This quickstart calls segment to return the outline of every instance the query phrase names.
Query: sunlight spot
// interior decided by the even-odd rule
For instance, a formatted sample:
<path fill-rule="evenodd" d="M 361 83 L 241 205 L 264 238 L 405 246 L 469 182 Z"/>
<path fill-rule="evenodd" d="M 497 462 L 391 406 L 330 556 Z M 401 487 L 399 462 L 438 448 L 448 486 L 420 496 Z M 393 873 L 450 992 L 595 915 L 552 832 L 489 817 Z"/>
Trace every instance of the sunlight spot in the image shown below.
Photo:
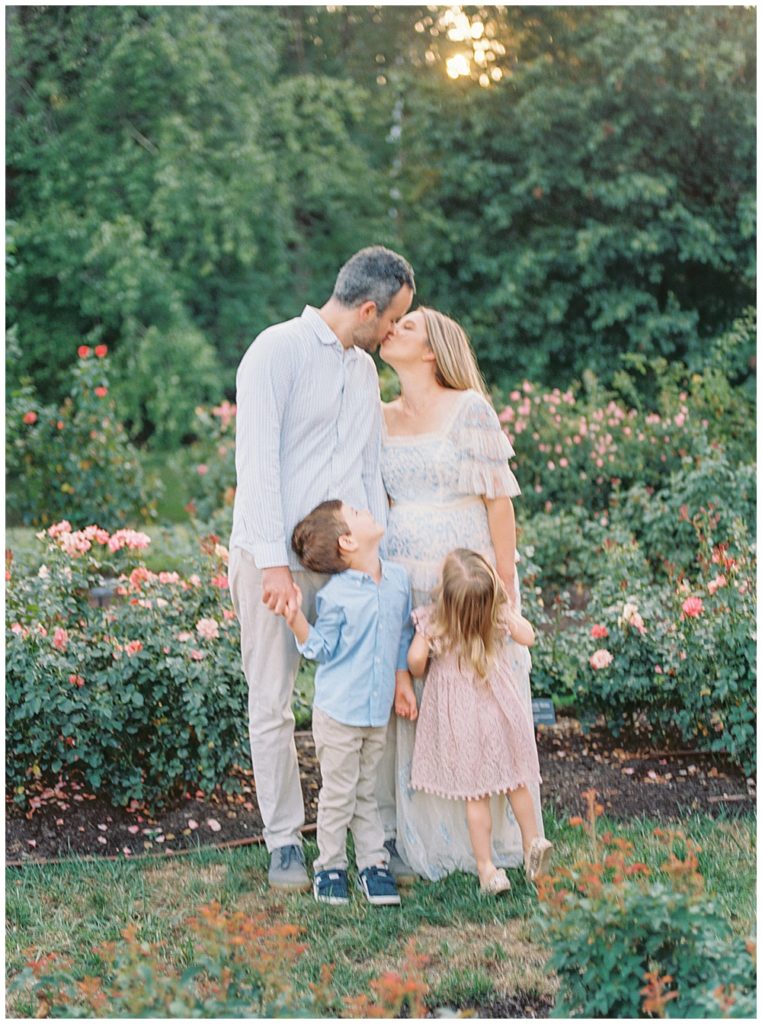
<path fill-rule="evenodd" d="M 447 60 L 447 73 L 450 78 L 455 79 L 462 76 L 466 76 L 470 74 L 470 63 L 464 54 L 459 54 Z"/>

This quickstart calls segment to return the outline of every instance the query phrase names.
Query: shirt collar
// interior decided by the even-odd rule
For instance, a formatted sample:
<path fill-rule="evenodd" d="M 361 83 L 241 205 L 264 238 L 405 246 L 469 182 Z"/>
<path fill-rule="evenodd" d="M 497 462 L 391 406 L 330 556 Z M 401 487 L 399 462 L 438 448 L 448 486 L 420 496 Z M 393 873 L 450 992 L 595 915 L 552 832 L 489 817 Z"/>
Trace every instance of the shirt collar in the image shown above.
<path fill-rule="evenodd" d="M 302 320 L 310 327 L 317 336 L 319 341 L 325 345 L 337 346 L 343 355 L 349 359 L 354 359 L 358 356 L 354 345 L 345 350 L 338 337 L 321 316 L 316 308 L 306 304 L 301 316 Z"/>
<path fill-rule="evenodd" d="M 349 569 L 344 570 L 343 575 L 350 579 L 354 579 L 359 581 L 370 580 L 375 583 L 375 581 L 371 575 L 362 571 L 349 568 Z M 381 568 L 382 579 L 389 579 L 389 574 L 385 560 L 379 557 Z"/>

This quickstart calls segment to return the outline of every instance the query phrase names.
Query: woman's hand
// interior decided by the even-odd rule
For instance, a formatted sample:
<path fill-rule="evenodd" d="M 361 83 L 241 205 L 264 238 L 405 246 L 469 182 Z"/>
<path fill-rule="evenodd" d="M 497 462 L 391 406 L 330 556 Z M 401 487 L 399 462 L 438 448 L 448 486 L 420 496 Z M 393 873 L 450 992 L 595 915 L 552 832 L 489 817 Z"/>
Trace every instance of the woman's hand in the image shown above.
<path fill-rule="evenodd" d="M 410 673 L 399 669 L 396 673 L 396 678 L 394 709 L 398 716 L 413 721 L 417 719 L 418 715 L 417 703 Z"/>

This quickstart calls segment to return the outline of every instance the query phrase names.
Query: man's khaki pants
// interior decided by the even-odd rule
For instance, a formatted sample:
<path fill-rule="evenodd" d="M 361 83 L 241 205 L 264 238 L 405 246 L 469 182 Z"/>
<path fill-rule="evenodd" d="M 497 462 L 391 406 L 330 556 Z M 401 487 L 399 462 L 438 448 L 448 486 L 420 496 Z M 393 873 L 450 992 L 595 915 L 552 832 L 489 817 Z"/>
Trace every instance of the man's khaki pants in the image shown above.
<path fill-rule="evenodd" d="M 299 831 L 304 824 L 304 809 L 294 737 L 294 718 L 291 706 L 294 685 L 300 659 L 293 634 L 281 616 L 277 616 L 262 603 L 262 573 L 249 552 L 237 547 L 231 550 L 229 562 L 229 584 L 234 607 L 240 624 L 242 661 L 249 691 L 248 711 L 250 744 L 257 799 L 264 826 L 263 834 L 268 851 L 291 844 L 302 845 Z M 316 592 L 327 582 L 328 576 L 303 570 L 293 572 L 293 576 L 303 595 L 303 611 L 308 620 L 314 621 Z"/>
<path fill-rule="evenodd" d="M 388 853 L 384 847 L 384 830 L 379 813 L 375 790 L 378 769 L 385 743 L 386 726 L 372 727 L 351 726 L 338 722 L 320 709 L 314 706 L 312 723 L 317 755 L 321 770 L 322 782 L 318 803 L 317 838 L 319 854 L 313 865 L 315 871 L 347 868 L 346 840 L 348 828 L 352 831 L 358 870 L 375 865 L 387 865 Z"/>

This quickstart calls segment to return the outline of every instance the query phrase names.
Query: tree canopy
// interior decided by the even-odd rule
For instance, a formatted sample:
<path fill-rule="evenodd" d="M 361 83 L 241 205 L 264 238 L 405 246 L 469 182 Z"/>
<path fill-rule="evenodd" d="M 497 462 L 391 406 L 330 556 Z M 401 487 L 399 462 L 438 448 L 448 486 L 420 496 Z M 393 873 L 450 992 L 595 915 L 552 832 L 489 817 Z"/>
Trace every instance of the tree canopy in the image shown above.
<path fill-rule="evenodd" d="M 170 445 L 188 430 L 195 404 L 233 391 L 235 366 L 250 340 L 267 325 L 326 299 L 340 264 L 361 246 L 380 241 L 401 251 L 415 266 L 421 301 L 450 313 L 467 326 L 489 380 L 503 385 L 527 375 L 561 387 L 590 367 L 605 379 L 625 351 L 701 363 L 705 340 L 721 332 L 755 296 L 755 12 L 728 7 L 63 7 L 8 8 L 7 112 L 8 320 L 17 327 L 20 354 L 9 367 L 9 385 L 31 376 L 45 400 L 57 399 L 78 344 L 106 343 L 114 354 L 116 385 L 134 435 Z"/>

